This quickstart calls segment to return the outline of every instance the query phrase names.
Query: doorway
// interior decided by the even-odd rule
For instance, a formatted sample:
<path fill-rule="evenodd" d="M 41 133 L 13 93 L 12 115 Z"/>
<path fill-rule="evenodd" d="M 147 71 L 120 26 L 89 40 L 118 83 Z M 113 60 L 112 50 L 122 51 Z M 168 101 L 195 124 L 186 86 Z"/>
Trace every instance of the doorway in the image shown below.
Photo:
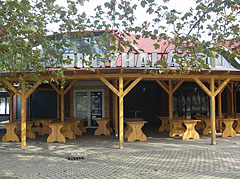
<path fill-rule="evenodd" d="M 104 90 L 98 89 L 99 90 L 94 89 L 88 90 L 74 90 L 74 117 L 87 118 L 87 119 L 85 122 L 85 126 L 89 128 L 96 128 L 97 126 L 97 124 L 95 120 L 97 118 L 102 118 L 106 117 L 104 115 Z"/>

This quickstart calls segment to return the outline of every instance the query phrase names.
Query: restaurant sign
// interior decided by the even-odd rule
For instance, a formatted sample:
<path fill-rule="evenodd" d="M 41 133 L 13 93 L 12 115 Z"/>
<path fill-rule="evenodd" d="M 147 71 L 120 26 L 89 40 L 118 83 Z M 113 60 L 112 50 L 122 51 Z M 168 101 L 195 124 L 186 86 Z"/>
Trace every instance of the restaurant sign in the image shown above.
<path fill-rule="evenodd" d="M 98 68 L 111 67 L 109 68 L 122 67 L 145 67 L 154 66 L 154 64 L 158 61 L 158 57 L 163 54 L 158 53 L 114 53 L 111 59 L 107 60 L 104 58 L 99 58 L 90 60 L 89 56 L 83 53 L 64 53 L 63 55 L 63 59 L 67 59 L 71 60 L 71 64 L 63 64 L 59 61 L 58 60 L 54 61 L 54 64 L 56 64 L 56 67 L 62 66 L 66 68 L 87 68 L 89 67 Z M 53 62 L 52 64 L 50 60 L 45 62 L 45 64 L 44 64 L 46 68 L 52 67 Z M 167 61 L 173 61 L 172 55 L 169 52 L 168 54 L 164 54 L 167 58 L 168 57 Z"/>

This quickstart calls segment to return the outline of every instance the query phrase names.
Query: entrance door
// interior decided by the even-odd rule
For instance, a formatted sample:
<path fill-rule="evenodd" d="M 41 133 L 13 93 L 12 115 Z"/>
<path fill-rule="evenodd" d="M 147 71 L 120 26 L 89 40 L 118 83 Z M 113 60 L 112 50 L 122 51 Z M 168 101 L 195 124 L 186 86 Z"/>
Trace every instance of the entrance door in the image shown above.
<path fill-rule="evenodd" d="M 85 126 L 88 127 L 96 127 L 97 125 L 95 119 L 98 118 L 103 118 L 104 116 L 104 109 L 103 90 L 75 90 L 74 93 L 74 116 L 76 117 L 85 118 L 89 119 L 85 122 Z"/>

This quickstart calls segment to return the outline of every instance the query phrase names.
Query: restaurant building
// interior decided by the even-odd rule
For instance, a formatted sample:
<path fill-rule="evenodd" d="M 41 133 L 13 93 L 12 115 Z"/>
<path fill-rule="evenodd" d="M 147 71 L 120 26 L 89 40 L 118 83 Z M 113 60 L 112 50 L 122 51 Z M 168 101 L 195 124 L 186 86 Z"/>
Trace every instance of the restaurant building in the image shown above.
<path fill-rule="evenodd" d="M 58 69 L 61 63 L 57 64 L 54 68 L 50 67 L 50 61 L 46 61 L 43 65 L 48 69 L 48 73 L 42 73 L 38 83 L 35 83 L 33 88 L 26 90 L 25 84 L 21 84 L 21 90 L 17 90 L 13 83 L 17 83 L 16 79 L 3 80 L 11 101 L 8 109 L 8 101 L 5 93 L 0 93 L 1 103 L 1 114 L 4 115 L 9 111 L 10 117 L 10 122 L 21 120 L 22 132 L 22 147 L 26 149 L 26 121 L 39 118 L 44 119 L 57 119 L 64 121 L 66 117 L 71 117 L 86 118 L 84 124 L 86 128 L 97 128 L 96 118 L 105 118 L 110 119 L 110 125 L 114 130 L 115 135 L 119 138 L 119 145 L 121 149 L 124 144 L 124 118 L 142 118 L 147 122 L 146 126 L 151 127 L 158 127 L 162 124 L 158 117 L 167 117 L 170 121 L 175 118 L 180 117 L 187 119 L 194 119 L 199 116 L 209 116 L 211 123 L 211 143 L 216 144 L 215 122 L 216 116 L 219 118 L 224 118 L 229 114 L 235 114 L 239 112 L 239 93 L 238 89 L 240 77 L 239 65 L 237 60 L 230 62 L 222 56 L 218 58 L 206 58 L 205 62 L 208 66 L 208 68 L 198 71 L 189 70 L 183 74 L 173 57 L 174 46 L 166 44 L 164 40 L 159 42 L 160 48 L 156 50 L 153 45 L 156 41 L 149 39 L 139 39 L 137 45 L 134 45 L 134 51 L 128 54 L 128 49 L 121 53 L 115 53 L 113 59 L 103 62 L 105 52 L 109 51 L 109 44 L 106 42 L 104 50 L 96 44 L 92 47 L 93 52 L 102 53 L 102 57 L 98 57 L 90 64 L 86 62 L 87 57 L 83 50 L 87 43 L 93 42 L 101 32 L 96 32 L 94 37 L 71 38 L 69 43 L 73 44 L 71 48 L 64 48 L 63 57 L 67 59 L 73 59 L 72 63 L 64 66 L 69 70 L 64 72 L 66 82 L 58 85 L 52 82 L 48 84 L 42 84 L 42 80 L 49 80 L 54 76 L 48 75 L 53 71 Z M 154 64 L 161 59 L 165 55 L 168 66 L 164 71 L 159 67 Z M 132 41 L 135 35 L 133 35 L 127 38 Z M 57 77 L 55 78 L 60 81 L 62 79 Z M 142 53 L 140 49 L 145 50 Z M 3 104 L 5 107 L 3 113 Z M 83 57 L 86 61 L 82 61 Z"/>

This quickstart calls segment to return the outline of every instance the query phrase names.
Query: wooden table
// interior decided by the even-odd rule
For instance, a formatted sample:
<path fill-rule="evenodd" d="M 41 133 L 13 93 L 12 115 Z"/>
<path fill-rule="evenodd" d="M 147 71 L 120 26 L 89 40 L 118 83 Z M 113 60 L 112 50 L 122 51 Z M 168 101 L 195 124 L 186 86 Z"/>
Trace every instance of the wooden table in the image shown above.
<path fill-rule="evenodd" d="M 64 125 L 64 122 L 51 122 L 53 123 L 48 123 L 49 128 L 51 128 L 51 132 L 47 139 L 47 141 L 48 143 L 53 142 L 64 142 L 65 144 L 66 140 L 65 137 L 62 135 L 61 130 Z"/>
<path fill-rule="evenodd" d="M 170 137 L 178 136 L 182 136 L 182 140 L 191 139 L 199 139 L 200 137 L 198 133 L 195 129 L 196 124 L 199 122 L 201 122 L 201 120 L 184 119 L 173 119 L 172 122 L 173 127 L 169 134 Z M 184 124 L 186 127 L 186 131 L 185 129 L 182 124 Z"/>
<path fill-rule="evenodd" d="M 169 118 L 170 117 L 158 117 L 156 118 L 160 118 L 160 119 L 162 123 L 159 129 L 159 133 L 160 132 L 168 131 L 168 133 L 170 129 Z"/>
<path fill-rule="evenodd" d="M 231 118 L 228 118 L 224 119 L 220 119 L 225 125 L 225 127 L 223 131 L 222 136 L 223 138 L 230 137 L 236 137 L 236 132 L 233 128 L 233 122 L 237 119 Z"/>
<path fill-rule="evenodd" d="M 180 136 L 182 136 L 185 131 L 185 129 L 182 124 L 184 119 L 182 118 L 175 118 L 171 120 L 172 129 L 171 129 L 169 133 L 169 137 Z"/>
<path fill-rule="evenodd" d="M 41 123 L 42 126 L 39 128 L 39 135 L 49 135 L 50 133 L 50 129 L 48 123 L 49 123 L 56 120 L 57 119 L 33 119 L 33 121 L 39 123 L 37 122 Z"/>
<path fill-rule="evenodd" d="M 237 122 L 235 130 L 236 133 L 240 133 L 240 118 L 239 117 L 235 117 L 237 118 L 234 118 Z"/>
<path fill-rule="evenodd" d="M 128 131 L 125 135 L 125 136 L 128 140 L 129 142 L 131 141 L 135 141 L 137 140 L 142 141 L 146 141 L 147 139 L 146 135 L 143 133 L 142 128 L 147 121 L 142 121 L 138 120 L 140 121 L 127 121 L 126 123 L 129 127 Z"/>
<path fill-rule="evenodd" d="M 62 123 L 64 124 L 61 130 L 62 135 L 66 138 L 71 139 L 75 139 L 76 137 L 73 131 L 72 132 L 72 128 L 73 124 L 77 121 L 69 120 L 67 120 Z"/>
<path fill-rule="evenodd" d="M 182 137 L 182 140 L 191 139 L 199 139 L 200 137 L 198 133 L 195 129 L 196 124 L 199 122 L 201 122 L 201 120 L 183 120 L 183 122 L 186 127 L 186 129 Z"/>
<path fill-rule="evenodd" d="M 110 120 L 111 119 L 95 119 L 98 124 L 98 128 L 95 130 L 94 135 L 102 135 L 102 134 L 107 136 L 110 135 L 111 132 L 110 132 L 108 124 Z"/>
<path fill-rule="evenodd" d="M 128 137 L 131 132 L 131 129 L 128 124 L 125 128 L 124 131 L 124 137 L 127 138 L 128 138 Z M 124 121 L 127 125 L 127 123 L 127 122 L 132 121 L 142 121 L 145 119 L 141 118 L 125 118 Z"/>
<path fill-rule="evenodd" d="M 35 134 L 32 130 L 32 127 L 34 123 L 33 121 L 26 121 L 26 137 L 30 138 L 31 139 L 35 139 L 36 138 Z"/>
<path fill-rule="evenodd" d="M 35 139 L 36 138 L 35 134 L 32 129 L 33 123 L 35 122 L 31 121 L 26 121 L 26 137 L 31 139 Z M 17 124 L 17 129 L 16 127 L 15 132 L 17 135 L 21 135 L 21 122 L 20 121 L 16 122 Z"/>
<path fill-rule="evenodd" d="M 19 142 L 19 137 L 16 135 L 15 130 L 16 126 L 17 128 L 18 123 L 14 123 L 16 122 L 12 123 L 3 123 L 2 126 L 3 124 L 6 129 L 6 133 L 5 134 L 2 138 L 2 142 L 7 142 L 12 141 L 12 142 L 14 141 Z"/>
<path fill-rule="evenodd" d="M 71 117 L 66 117 L 64 118 L 67 122 L 68 120 L 73 121 L 72 127 L 72 131 L 74 134 L 79 136 L 82 135 L 83 131 L 82 133 L 81 128 L 85 128 L 84 125 L 82 126 L 84 127 L 77 127 L 82 125 L 80 123 L 82 122 L 83 125 L 84 121 L 86 120 L 85 118 Z M 86 128 L 84 131 L 86 132 Z"/>
<path fill-rule="evenodd" d="M 82 133 L 87 133 L 87 131 L 84 125 L 84 121 L 88 119 L 82 119 L 78 125 L 78 126 L 80 129 Z"/>

